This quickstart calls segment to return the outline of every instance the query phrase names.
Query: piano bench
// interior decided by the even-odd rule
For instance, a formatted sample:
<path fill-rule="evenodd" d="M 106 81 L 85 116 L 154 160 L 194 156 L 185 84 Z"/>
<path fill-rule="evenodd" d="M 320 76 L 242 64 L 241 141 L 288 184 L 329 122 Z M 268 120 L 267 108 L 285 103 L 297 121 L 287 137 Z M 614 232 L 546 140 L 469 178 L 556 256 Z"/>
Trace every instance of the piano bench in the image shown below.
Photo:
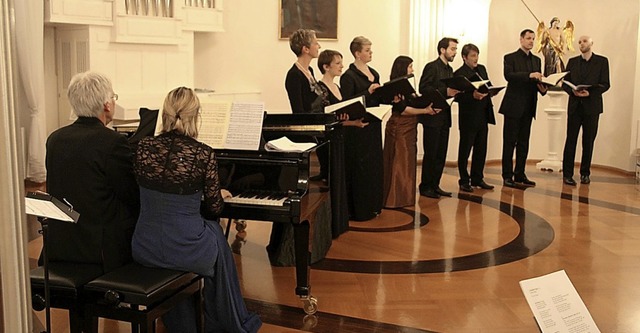
<path fill-rule="evenodd" d="M 55 308 L 65 309 L 69 311 L 69 324 L 71 333 L 77 333 L 85 331 L 97 331 L 97 320 L 86 321 L 83 312 L 84 301 L 83 288 L 86 283 L 102 275 L 103 273 L 102 265 L 98 264 L 83 264 L 63 262 L 48 262 L 49 280 L 50 307 Z M 30 271 L 30 279 L 32 298 L 32 306 L 34 310 L 40 311 L 45 309 L 44 273 L 44 267 L 40 266 Z"/>
<path fill-rule="evenodd" d="M 130 263 L 95 279 L 86 284 L 84 289 L 88 302 L 85 303 L 85 315 L 89 318 L 96 318 L 101 317 L 121 321 L 131 322 L 133 332 L 155 332 L 155 320 L 163 315 L 180 302 L 192 298 L 195 303 L 197 318 L 196 319 L 200 333 L 204 331 L 201 289 L 203 278 L 197 274 L 167 269 L 146 267 L 136 263 Z"/>

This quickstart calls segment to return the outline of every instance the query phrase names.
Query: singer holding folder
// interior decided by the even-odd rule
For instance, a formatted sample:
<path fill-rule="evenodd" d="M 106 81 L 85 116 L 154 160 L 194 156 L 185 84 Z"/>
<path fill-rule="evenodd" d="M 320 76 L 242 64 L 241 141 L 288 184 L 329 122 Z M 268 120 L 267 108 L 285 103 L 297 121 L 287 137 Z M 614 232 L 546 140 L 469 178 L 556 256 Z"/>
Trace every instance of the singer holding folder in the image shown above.
<path fill-rule="evenodd" d="M 478 90 L 464 91 L 456 96 L 459 108 L 459 123 L 460 139 L 458 153 L 459 186 L 461 191 L 473 192 L 472 186 L 484 189 L 492 189 L 495 187 L 485 182 L 483 172 L 486 159 L 488 134 L 488 124 L 495 124 L 495 117 L 490 92 L 482 93 Z M 478 64 L 479 50 L 475 44 L 465 44 L 462 49 L 463 64 L 454 72 L 454 76 L 462 76 L 472 81 L 481 81 L 488 80 L 488 75 L 485 66 Z M 471 174 L 467 169 L 468 159 L 472 150 Z"/>
<path fill-rule="evenodd" d="M 397 208 L 416 205 L 416 179 L 417 135 L 417 114 L 436 114 L 431 106 L 420 108 L 412 106 L 412 99 L 398 95 L 392 104 L 392 114 L 386 125 L 383 154 L 384 168 L 384 208 Z M 412 57 L 404 56 L 398 56 L 394 61 L 391 70 L 390 81 L 414 73 Z"/>
<path fill-rule="evenodd" d="M 351 220 L 364 221 L 374 218 L 381 212 L 383 204 L 383 176 L 382 143 L 381 120 L 371 116 L 364 119 L 370 124 L 361 128 L 353 126 L 345 127 L 345 150 L 347 191 L 349 210 Z M 372 92 L 380 85 L 380 77 L 377 71 L 367 65 L 372 59 L 371 41 L 364 37 L 360 36 L 354 38 L 350 45 L 350 50 L 355 60 L 341 77 L 340 83 L 343 99 L 349 99 L 356 96 L 365 95 L 367 107 L 378 106 L 380 102 L 370 98 Z"/>
<path fill-rule="evenodd" d="M 452 192 L 442 190 L 439 185 L 445 166 L 451 122 L 451 113 L 449 105 L 434 115 L 427 114 L 420 116 L 419 121 L 423 126 L 423 143 L 424 153 L 421 174 L 421 182 L 419 186 L 420 194 L 430 198 L 440 198 L 440 196 L 452 196 Z M 453 77 L 453 70 L 449 64 L 454 58 L 457 52 L 457 39 L 445 37 L 440 40 L 437 46 L 438 58 L 425 65 L 420 81 L 419 90 L 422 95 L 427 95 L 433 93 L 435 89 L 446 98 L 455 96 L 459 91 L 447 87 L 440 79 Z"/>

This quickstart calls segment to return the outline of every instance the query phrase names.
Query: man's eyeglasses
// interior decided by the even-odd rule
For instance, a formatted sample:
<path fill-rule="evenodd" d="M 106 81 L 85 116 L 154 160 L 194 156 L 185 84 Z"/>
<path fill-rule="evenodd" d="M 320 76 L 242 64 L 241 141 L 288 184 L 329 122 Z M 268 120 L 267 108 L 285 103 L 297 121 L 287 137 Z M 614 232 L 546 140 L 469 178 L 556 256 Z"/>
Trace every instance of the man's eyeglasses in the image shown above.
<path fill-rule="evenodd" d="M 119 95 L 114 93 L 112 97 L 113 100 L 116 101 L 117 101 L 119 96 L 117 96 Z"/>

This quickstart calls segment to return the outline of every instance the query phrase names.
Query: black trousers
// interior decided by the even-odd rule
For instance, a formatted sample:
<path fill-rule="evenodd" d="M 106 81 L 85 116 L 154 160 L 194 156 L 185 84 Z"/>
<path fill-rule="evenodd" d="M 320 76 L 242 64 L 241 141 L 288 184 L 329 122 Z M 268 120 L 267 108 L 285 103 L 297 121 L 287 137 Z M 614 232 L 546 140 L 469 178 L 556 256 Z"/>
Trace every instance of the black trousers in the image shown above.
<path fill-rule="evenodd" d="M 488 127 L 486 123 L 482 125 L 471 129 L 460 130 L 460 140 L 458 152 L 458 161 L 457 161 L 459 173 L 459 185 L 470 184 L 476 185 L 481 183 L 484 177 L 483 172 L 485 164 L 487 151 Z M 467 169 L 468 159 L 472 149 L 473 151 L 470 175 Z"/>
<path fill-rule="evenodd" d="M 423 148 L 424 152 L 422 166 L 421 179 L 421 183 L 419 186 L 419 191 L 434 190 L 438 188 L 443 172 L 447 153 L 449 137 L 449 126 L 444 125 L 437 127 L 423 127 Z"/>
<path fill-rule="evenodd" d="M 504 120 L 503 137 L 502 166 L 502 175 L 503 179 L 513 179 L 518 181 L 526 179 L 525 168 L 529 147 L 529 141 L 533 116 L 524 116 L 519 118 L 507 117 L 505 116 Z M 513 154 L 515 149 L 515 160 L 516 158 L 515 169 L 513 166 Z"/>
<path fill-rule="evenodd" d="M 600 113 L 590 114 L 587 113 L 582 106 L 578 106 L 576 111 L 568 115 L 567 122 L 567 132 L 563 155 L 563 177 L 573 177 L 574 173 L 574 164 L 578 137 L 581 126 L 582 128 L 582 155 L 580 169 L 580 176 L 589 176 L 595 139 L 597 134 Z"/>

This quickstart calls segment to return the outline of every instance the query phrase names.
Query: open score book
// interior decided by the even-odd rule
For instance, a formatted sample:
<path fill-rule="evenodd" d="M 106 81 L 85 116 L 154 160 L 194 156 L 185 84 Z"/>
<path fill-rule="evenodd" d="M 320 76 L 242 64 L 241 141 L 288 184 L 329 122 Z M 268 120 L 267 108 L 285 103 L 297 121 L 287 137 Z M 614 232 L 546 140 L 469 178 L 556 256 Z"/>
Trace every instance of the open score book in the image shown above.
<path fill-rule="evenodd" d="M 197 140 L 206 144 L 215 149 L 225 149 L 258 150 L 259 148 L 262 130 L 262 125 L 264 117 L 264 102 L 238 102 L 216 101 L 208 101 L 205 99 L 201 99 L 201 110 L 199 122 L 199 128 Z M 158 135 L 162 129 L 162 109 L 158 114 L 158 119 L 156 123 L 155 135 Z"/>

